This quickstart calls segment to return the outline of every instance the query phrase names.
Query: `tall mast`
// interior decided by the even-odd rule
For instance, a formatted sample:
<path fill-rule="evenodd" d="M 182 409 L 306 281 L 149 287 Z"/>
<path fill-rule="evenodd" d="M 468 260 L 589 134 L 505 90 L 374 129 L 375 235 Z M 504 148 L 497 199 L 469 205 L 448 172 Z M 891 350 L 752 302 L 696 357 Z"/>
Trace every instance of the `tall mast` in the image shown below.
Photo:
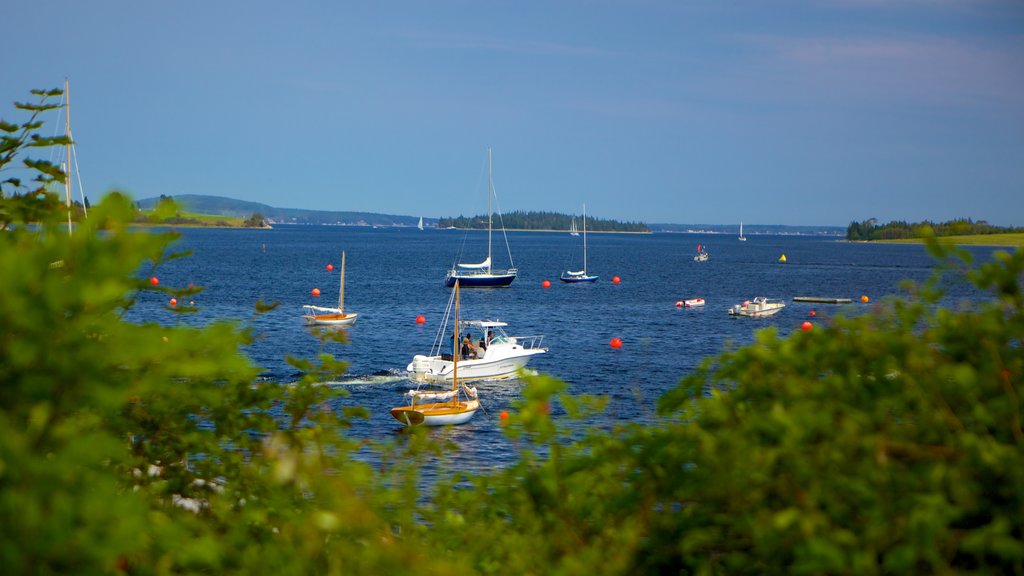
<path fill-rule="evenodd" d="M 72 233 L 71 198 L 71 150 L 70 111 L 70 103 L 69 82 L 66 76 L 65 81 L 65 135 L 67 140 L 66 147 L 66 154 L 64 166 L 65 178 L 66 203 L 68 218 L 68 225 L 69 237 Z"/>
<path fill-rule="evenodd" d="M 587 273 L 587 254 L 586 231 L 586 218 L 585 203 L 583 206 L 583 233 L 584 255 L 584 266 L 583 268 L 585 277 Z"/>
<path fill-rule="evenodd" d="M 491 271 L 492 233 L 492 221 L 491 198 L 493 191 L 493 186 L 491 162 L 491 148 L 488 148 L 488 266 L 487 271 L 489 275 Z"/>
<path fill-rule="evenodd" d="M 345 253 L 343 250 L 342 257 L 340 279 L 339 309 L 342 314 L 344 313 L 344 296 L 345 274 Z"/>
<path fill-rule="evenodd" d="M 461 343 L 459 337 L 459 309 L 460 305 L 459 288 L 460 282 L 456 279 L 455 286 L 455 313 L 454 318 L 453 341 L 454 346 L 452 360 L 453 358 L 453 391 L 457 390 L 458 376 L 458 363 L 460 352 L 460 347 Z M 453 397 L 453 403 L 457 401 L 457 397 Z"/>

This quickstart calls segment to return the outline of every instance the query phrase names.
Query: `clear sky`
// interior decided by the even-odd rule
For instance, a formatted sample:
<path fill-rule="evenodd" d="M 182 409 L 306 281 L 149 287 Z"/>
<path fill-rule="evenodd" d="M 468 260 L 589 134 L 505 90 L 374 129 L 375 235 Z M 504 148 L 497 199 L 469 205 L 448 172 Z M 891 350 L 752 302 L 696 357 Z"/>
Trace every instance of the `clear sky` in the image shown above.
<path fill-rule="evenodd" d="M 0 73 L 0 117 L 19 120 L 10 102 L 29 100 L 29 90 L 71 83 L 72 125 L 86 192 L 94 201 L 114 187 L 139 198 L 190 193 L 235 197 L 280 207 L 362 211 L 433 217 L 485 212 L 480 177 L 488 146 L 493 147 L 495 183 L 501 210 L 578 212 L 584 202 L 591 216 L 658 223 L 838 225 L 865 219 L 921 221 L 968 217 L 1024 227 L 1024 3 L 1020 0 L 904 0 L 736 1 L 638 0 L 198 1 L 57 0 L 45 2 L 6 2 L 0 10 L 5 55 Z"/>

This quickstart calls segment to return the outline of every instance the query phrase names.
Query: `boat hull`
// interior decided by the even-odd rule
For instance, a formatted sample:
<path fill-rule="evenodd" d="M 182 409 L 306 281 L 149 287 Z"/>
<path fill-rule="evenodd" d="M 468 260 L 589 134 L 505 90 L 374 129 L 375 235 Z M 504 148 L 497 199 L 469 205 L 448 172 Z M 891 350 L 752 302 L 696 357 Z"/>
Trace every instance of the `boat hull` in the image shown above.
<path fill-rule="evenodd" d="M 525 367 L 532 357 L 538 354 L 546 353 L 546 349 L 523 349 L 521 354 L 494 359 L 481 359 L 459 360 L 458 365 L 458 373 L 459 381 L 487 380 L 494 380 L 512 378 L 517 374 L 519 369 Z M 406 369 L 410 379 L 419 382 L 451 382 L 454 376 L 454 362 L 438 356 L 429 356 L 417 355 Z"/>
<path fill-rule="evenodd" d="M 560 277 L 560 281 L 567 283 L 589 283 L 596 282 L 599 277 L 597 276 L 583 275 L 565 274 L 563 273 Z"/>
<path fill-rule="evenodd" d="M 511 270 L 503 273 L 469 273 L 449 272 L 445 280 L 445 285 L 450 288 L 458 281 L 461 287 L 507 287 L 517 278 L 517 272 Z"/>
<path fill-rule="evenodd" d="M 459 402 L 445 402 L 414 405 L 392 408 L 390 412 L 393 417 L 406 426 L 434 426 L 457 425 L 467 423 L 474 415 L 481 405 L 477 399 Z"/>
<path fill-rule="evenodd" d="M 359 314 L 353 313 L 341 313 L 339 314 L 326 314 L 304 315 L 303 318 L 307 325 L 338 326 L 347 326 L 354 325 Z"/>

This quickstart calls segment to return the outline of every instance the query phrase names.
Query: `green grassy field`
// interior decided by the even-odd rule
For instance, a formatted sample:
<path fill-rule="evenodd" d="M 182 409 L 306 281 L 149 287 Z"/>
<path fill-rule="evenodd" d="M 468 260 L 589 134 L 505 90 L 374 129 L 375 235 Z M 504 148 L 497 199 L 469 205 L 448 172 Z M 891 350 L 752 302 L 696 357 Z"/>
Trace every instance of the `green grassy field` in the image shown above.
<path fill-rule="evenodd" d="M 989 246 L 1012 247 L 1024 247 L 1024 233 L 1009 233 L 1005 234 L 975 235 L 939 237 L 941 242 L 959 245 L 974 245 Z M 897 240 L 879 240 L 874 242 L 899 243 L 923 243 L 923 239 L 901 239 Z"/>

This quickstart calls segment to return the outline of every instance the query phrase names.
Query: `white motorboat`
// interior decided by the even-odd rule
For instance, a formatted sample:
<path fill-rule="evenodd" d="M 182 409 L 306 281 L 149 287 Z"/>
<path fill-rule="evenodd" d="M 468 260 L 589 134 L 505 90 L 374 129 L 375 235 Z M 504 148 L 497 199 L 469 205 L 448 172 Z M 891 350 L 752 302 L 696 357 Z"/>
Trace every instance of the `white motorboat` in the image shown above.
<path fill-rule="evenodd" d="M 785 302 L 781 300 L 770 300 L 764 297 L 757 297 L 752 300 L 739 304 L 734 305 L 729 311 L 730 315 L 736 317 L 740 316 L 747 317 L 767 317 L 775 314 L 785 307 Z"/>
<path fill-rule="evenodd" d="M 697 254 L 693 258 L 694 261 L 699 262 L 705 262 L 710 258 L 705 246 L 699 245 L 697 247 Z"/>
<path fill-rule="evenodd" d="M 525 366 L 534 356 L 546 353 L 548 349 L 542 347 L 543 335 L 525 336 L 510 336 L 503 330 L 508 324 L 502 321 L 480 320 L 459 321 L 459 332 L 468 336 L 471 346 L 467 347 L 464 340 L 458 362 L 458 377 L 460 381 L 502 379 L 514 377 L 519 369 Z M 411 380 L 422 382 L 445 382 L 453 380 L 456 364 L 451 354 L 440 353 L 440 349 L 449 347 L 442 334 L 436 339 L 431 355 L 416 355 L 406 368 L 407 373 Z"/>

